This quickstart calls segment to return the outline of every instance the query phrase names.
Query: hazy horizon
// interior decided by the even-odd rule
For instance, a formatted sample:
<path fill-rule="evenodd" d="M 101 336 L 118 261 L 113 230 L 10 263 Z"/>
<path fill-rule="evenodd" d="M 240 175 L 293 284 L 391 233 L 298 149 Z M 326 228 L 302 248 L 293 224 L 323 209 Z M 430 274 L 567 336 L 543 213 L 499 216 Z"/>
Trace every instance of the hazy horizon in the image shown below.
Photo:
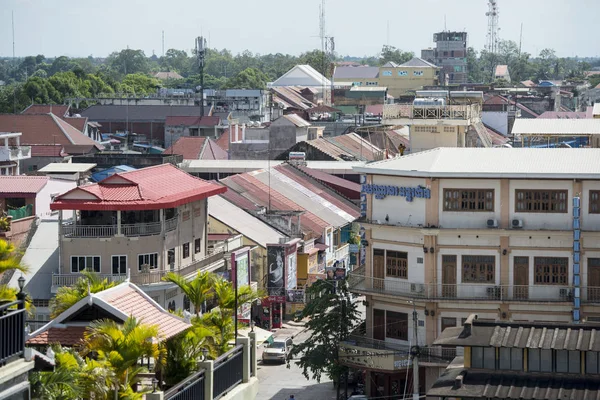
<path fill-rule="evenodd" d="M 16 57 L 41 54 L 50 57 L 65 55 L 71 57 L 103 57 L 125 48 L 142 49 L 147 56 L 162 54 L 162 31 L 165 31 L 165 50 L 172 48 L 189 51 L 193 46 L 195 37 L 202 34 L 208 39 L 210 48 L 229 49 L 235 54 L 247 50 L 259 54 L 280 53 L 297 55 L 320 47 L 319 32 L 319 0 L 306 0 L 302 6 L 283 6 L 276 0 L 261 0 L 250 2 L 240 0 L 203 4 L 199 2 L 176 0 L 166 3 L 155 0 L 139 1 L 104 0 L 100 8 L 88 2 L 82 4 L 59 0 L 49 2 L 38 0 L 1 0 L 0 19 L 0 57 L 12 57 L 12 29 L 11 14 L 14 10 Z M 468 31 L 469 45 L 479 51 L 484 47 L 487 33 L 487 0 L 461 0 L 462 7 L 455 7 L 455 3 L 439 0 L 424 0 L 406 7 L 404 2 L 376 0 L 367 3 L 357 0 L 326 0 L 326 34 L 335 37 L 336 51 L 340 56 L 375 56 L 385 43 L 419 55 L 422 48 L 431 47 L 433 33 L 444 30 L 444 17 L 447 30 Z M 553 48 L 560 57 L 597 57 L 600 41 L 593 29 L 600 11 L 600 1 L 580 0 L 574 5 L 570 2 L 558 0 L 499 0 L 500 16 L 500 38 L 519 42 L 520 28 L 523 22 L 522 49 L 536 57 L 543 48 Z"/>

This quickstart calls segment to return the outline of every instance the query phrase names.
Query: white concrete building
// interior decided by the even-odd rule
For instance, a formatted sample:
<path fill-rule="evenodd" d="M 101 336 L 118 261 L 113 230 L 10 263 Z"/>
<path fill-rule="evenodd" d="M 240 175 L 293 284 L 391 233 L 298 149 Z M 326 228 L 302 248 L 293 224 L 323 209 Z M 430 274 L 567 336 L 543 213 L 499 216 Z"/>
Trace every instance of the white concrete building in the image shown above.
<path fill-rule="evenodd" d="M 365 352 L 376 343 L 379 348 L 408 349 L 411 344 L 430 345 L 446 327 L 459 326 L 470 313 L 477 313 L 480 319 L 494 320 L 571 322 L 578 309 L 582 319 L 600 320 L 600 161 L 600 149 L 462 148 L 439 148 L 398 158 L 369 164 L 355 169 L 362 174 L 362 208 L 367 252 L 365 269 L 350 275 L 351 290 L 365 295 L 367 304 Z M 392 388 L 405 385 L 406 369 L 394 367 L 387 371 L 371 371 L 369 395 L 392 395 Z M 422 389 L 428 388 L 438 375 L 445 355 L 451 356 L 454 349 L 431 349 L 422 366 Z M 580 210 L 581 235 L 574 231 L 574 216 Z M 413 309 L 418 315 L 417 339 L 413 334 Z M 580 209 L 574 210 L 575 198 L 579 197 Z"/>

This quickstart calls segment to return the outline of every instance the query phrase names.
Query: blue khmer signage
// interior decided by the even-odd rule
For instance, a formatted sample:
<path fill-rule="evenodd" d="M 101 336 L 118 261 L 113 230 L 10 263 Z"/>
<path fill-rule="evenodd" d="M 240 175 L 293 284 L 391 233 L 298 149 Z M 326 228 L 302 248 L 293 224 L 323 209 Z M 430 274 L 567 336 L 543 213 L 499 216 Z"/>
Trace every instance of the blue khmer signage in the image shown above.
<path fill-rule="evenodd" d="M 408 202 L 412 202 L 413 198 L 418 198 L 431 199 L 431 194 L 430 189 L 421 186 L 415 187 L 401 187 L 389 185 L 385 185 L 363 184 L 362 187 L 361 192 L 365 194 L 374 194 L 376 199 L 383 199 L 387 196 L 396 196 L 405 197 Z"/>

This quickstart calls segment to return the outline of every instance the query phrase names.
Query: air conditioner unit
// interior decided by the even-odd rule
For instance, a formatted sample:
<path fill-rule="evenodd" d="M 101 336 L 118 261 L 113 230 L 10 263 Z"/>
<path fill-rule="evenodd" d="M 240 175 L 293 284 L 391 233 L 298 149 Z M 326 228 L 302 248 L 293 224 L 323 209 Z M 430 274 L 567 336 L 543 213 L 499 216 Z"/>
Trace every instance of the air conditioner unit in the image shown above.
<path fill-rule="evenodd" d="M 487 227 L 490 228 L 497 228 L 498 226 L 497 220 L 495 219 L 487 219 Z"/>
<path fill-rule="evenodd" d="M 418 293 L 423 293 L 425 290 L 424 284 L 412 283 L 411 284 L 411 292 Z"/>
<path fill-rule="evenodd" d="M 523 221 L 519 219 L 514 219 L 511 221 L 511 225 L 513 229 L 523 228 Z"/>

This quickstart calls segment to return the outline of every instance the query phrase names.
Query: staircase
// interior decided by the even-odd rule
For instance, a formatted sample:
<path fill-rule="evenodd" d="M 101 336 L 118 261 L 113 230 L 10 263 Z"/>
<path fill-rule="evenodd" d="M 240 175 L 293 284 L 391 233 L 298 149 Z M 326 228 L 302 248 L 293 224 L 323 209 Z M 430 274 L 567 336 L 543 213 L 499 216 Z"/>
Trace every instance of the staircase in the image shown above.
<path fill-rule="evenodd" d="M 472 126 L 475 130 L 477 133 L 483 147 L 493 147 L 493 144 L 492 139 L 487 129 L 484 125 L 481 120 L 477 120 L 479 121 L 473 123 Z"/>

